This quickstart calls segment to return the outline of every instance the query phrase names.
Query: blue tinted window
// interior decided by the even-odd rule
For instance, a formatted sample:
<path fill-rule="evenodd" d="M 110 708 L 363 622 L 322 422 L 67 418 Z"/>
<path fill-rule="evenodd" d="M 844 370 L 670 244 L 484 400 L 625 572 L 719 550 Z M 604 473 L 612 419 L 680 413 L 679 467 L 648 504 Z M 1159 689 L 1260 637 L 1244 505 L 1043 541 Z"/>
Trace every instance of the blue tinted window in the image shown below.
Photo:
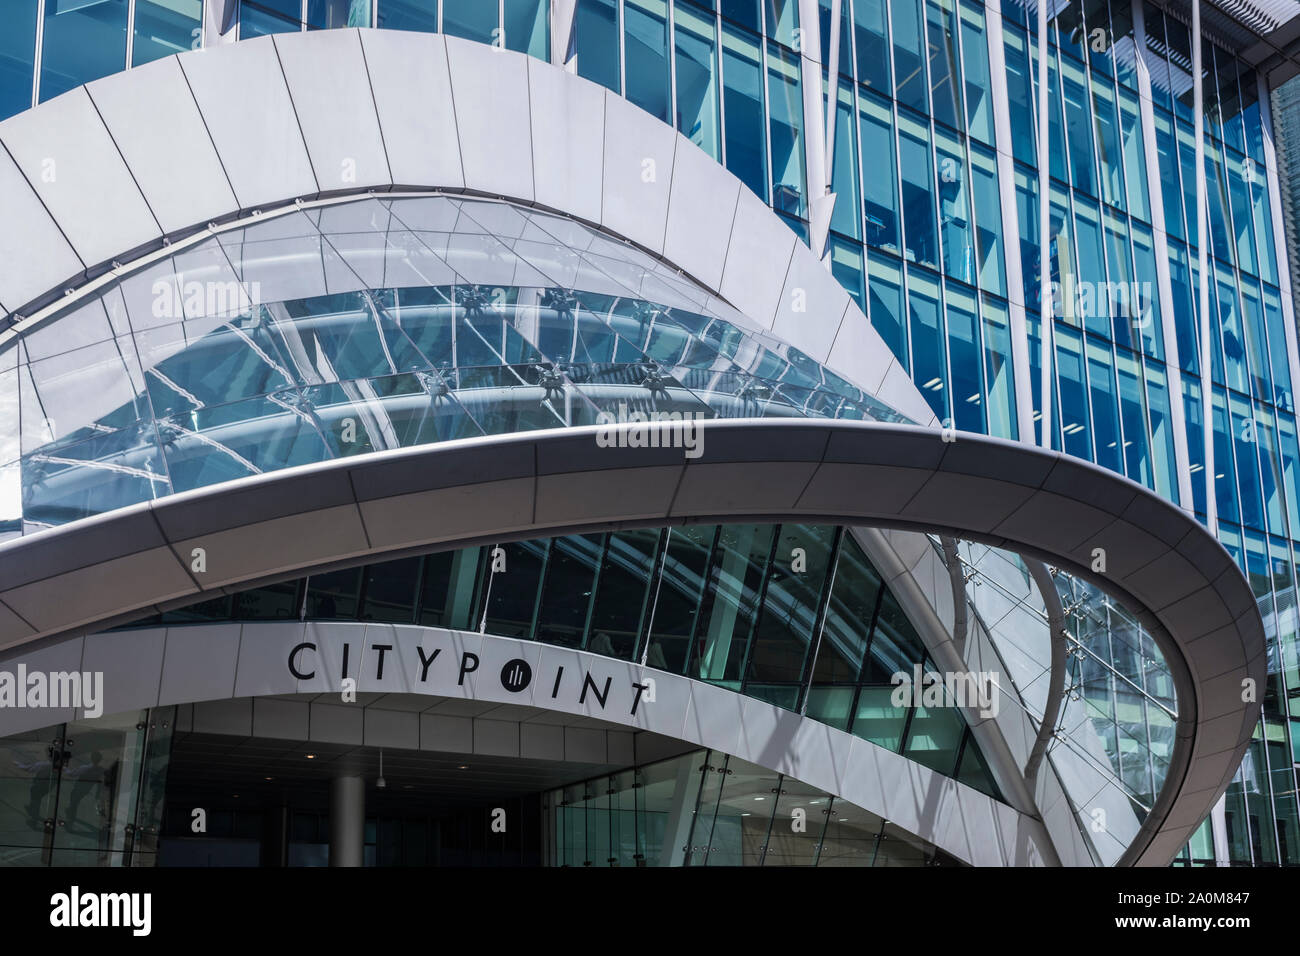
<path fill-rule="evenodd" d="M 900 103 L 927 113 L 929 108 L 925 63 L 923 56 L 922 22 L 917 0 L 894 0 L 890 4 L 893 31 L 895 86 L 895 97 Z"/>
<path fill-rule="evenodd" d="M 629 100 L 663 122 L 670 122 L 671 100 L 668 43 L 668 28 L 665 3 L 661 0 L 627 0 L 624 6 L 624 42 L 626 95 Z"/>
<path fill-rule="evenodd" d="M 982 362 L 974 295 L 950 285 L 946 292 L 948 330 L 951 353 L 951 385 L 954 427 L 961 430 L 981 433 L 985 431 L 984 402 L 984 390 L 981 375 Z"/>
<path fill-rule="evenodd" d="M 988 59 L 988 51 L 982 5 L 963 3 L 961 10 L 962 55 L 965 81 L 965 100 L 968 135 L 986 143 L 993 144 L 994 140 Z"/>
<path fill-rule="evenodd" d="M 503 25 L 505 44 L 508 49 L 526 53 L 543 61 L 549 61 L 549 4 L 544 0 L 505 0 Z"/>
<path fill-rule="evenodd" d="M 897 261 L 873 252 L 869 254 L 869 265 L 870 273 L 868 285 L 870 305 L 869 316 L 872 325 L 893 352 L 905 369 L 909 368 L 907 345 L 907 328 L 904 318 L 901 276 Z"/>
<path fill-rule="evenodd" d="M 1170 500 L 1178 501 L 1178 485 L 1176 474 L 1173 427 L 1166 376 L 1163 368 L 1151 362 L 1146 369 L 1146 383 L 1150 421 L 1152 465 L 1157 493 Z"/>
<path fill-rule="evenodd" d="M 295 0 L 263 0 L 259 3 L 248 0 L 241 0 L 239 35 L 241 39 L 286 32 L 296 32 L 301 30 L 301 5 Z"/>
<path fill-rule="evenodd" d="M 1063 438 L 1063 450 L 1069 454 L 1088 460 L 1092 460 L 1086 375 L 1082 335 L 1058 323 L 1054 332 L 1059 383 L 1060 407 L 1057 425 Z"/>
<path fill-rule="evenodd" d="M 202 0 L 171 0 L 165 3 L 152 0 L 137 0 L 135 9 L 132 65 L 140 65 L 172 54 L 200 48 Z"/>
<path fill-rule="evenodd" d="M 720 11 L 723 17 L 742 25 L 747 28 L 756 32 L 761 31 L 762 19 L 760 0 L 719 0 Z"/>
<path fill-rule="evenodd" d="M 993 155 L 971 144 L 971 184 L 976 226 L 975 235 L 979 266 L 979 283 L 982 289 L 1000 295 L 1006 295 L 1002 235 L 1001 200 L 997 177 L 996 161 Z"/>
<path fill-rule="evenodd" d="M 914 270 L 909 270 L 908 279 L 910 327 L 912 340 L 913 370 L 912 376 L 937 417 L 942 421 L 948 418 L 948 394 L 945 349 L 945 339 L 940 316 L 937 281 Z"/>
<path fill-rule="evenodd" d="M 719 137 L 716 30 L 714 20 L 683 5 L 676 9 L 674 18 L 676 57 L 677 128 L 689 139 L 716 159 L 722 158 Z"/>
<path fill-rule="evenodd" d="M 92 4 L 69 4 L 47 3 L 45 7 L 41 64 L 40 100 L 45 101 L 85 83 L 123 70 L 126 64 L 127 18 L 128 10 L 126 0 L 102 0 Z"/>
<path fill-rule="evenodd" d="M 765 0 L 766 13 L 766 35 L 789 48 L 794 48 L 794 31 L 799 27 L 798 16 L 798 0 Z"/>
<path fill-rule="evenodd" d="M 32 2 L 5 5 L 5 29 L 0 32 L 0 120 L 31 107 L 32 101 L 36 32 L 37 4 Z"/>
<path fill-rule="evenodd" d="M 938 267 L 938 252 L 935 231 L 935 213 L 929 132 L 924 123 L 905 115 L 899 114 L 899 149 L 902 178 L 902 206 L 904 213 L 904 233 L 907 259 L 935 267 Z"/>
<path fill-rule="evenodd" d="M 442 29 L 446 34 L 491 44 L 495 38 L 492 32 L 498 28 L 498 4 L 481 0 L 442 0 Z"/>
<path fill-rule="evenodd" d="M 1013 156 L 1018 160 L 1028 164 L 1035 164 L 1035 149 L 1034 124 L 1035 110 L 1029 71 L 1026 41 L 1023 31 L 1007 28 L 1004 33 L 1004 50 Z"/>
<path fill-rule="evenodd" d="M 835 114 L 834 160 L 832 170 L 832 189 L 838 196 L 832 214 L 832 229 L 860 240 L 862 222 L 860 193 L 858 187 L 858 169 L 852 89 L 848 83 L 842 83 L 839 88 L 838 107 Z"/>
<path fill-rule="evenodd" d="M 1140 368 L 1136 360 L 1126 352 L 1117 355 L 1116 368 L 1119 383 L 1120 403 L 1126 473 L 1128 478 L 1154 488 L 1148 456 L 1145 407 Z"/>
<path fill-rule="evenodd" d="M 803 111 L 801 93 L 799 58 L 769 43 L 768 60 L 768 84 L 772 170 L 772 204 L 778 211 L 802 218 L 807 216 L 803 136 Z"/>
<path fill-rule="evenodd" d="M 438 26 L 437 0 L 379 0 L 378 11 L 378 28 L 426 32 L 437 32 Z"/>
<path fill-rule="evenodd" d="M 833 235 L 829 239 L 832 275 L 854 299 L 860 309 L 865 313 L 868 307 L 864 295 L 864 258 L 861 245 L 855 242 L 848 242 Z"/>
<path fill-rule="evenodd" d="M 936 126 L 935 141 L 939 173 L 938 178 L 939 216 L 944 272 L 950 276 L 972 285 L 976 284 L 975 259 L 971 236 L 968 188 L 969 175 L 962 145 L 954 136 Z"/>
<path fill-rule="evenodd" d="M 892 117 L 888 105 L 863 93 L 859 98 L 865 222 L 865 238 L 868 243 L 898 253 L 900 249 L 895 148 Z"/>
<path fill-rule="evenodd" d="M 727 168 L 766 202 L 768 196 L 768 187 L 763 90 L 763 75 L 758 41 L 740 32 L 727 28 L 723 36 L 723 63 L 725 130 L 725 159 Z"/>
<path fill-rule="evenodd" d="M 617 5 L 615 0 L 579 0 L 575 20 L 577 67 L 579 75 L 600 84 L 617 93 L 621 92 L 622 87 L 620 73 L 620 46 Z"/>
<path fill-rule="evenodd" d="M 858 80 L 886 96 L 891 95 L 892 89 L 890 77 L 889 42 L 886 20 L 886 0 L 856 0 L 853 4 L 855 43 Z"/>
<path fill-rule="evenodd" d="M 1093 415 L 1093 430 L 1097 463 L 1123 475 L 1118 423 L 1118 406 L 1112 368 L 1112 358 L 1109 350 L 1090 339 L 1087 344 L 1089 391 Z"/>
<path fill-rule="evenodd" d="M 1015 440 L 1019 434 L 1015 406 L 1014 376 L 1011 353 L 1011 340 L 1006 307 L 1001 301 L 985 296 L 983 301 L 988 433 L 995 436 Z"/>
<path fill-rule="evenodd" d="M 929 47 L 930 82 L 934 119 L 955 128 L 962 127 L 962 108 L 959 79 L 961 74 L 958 52 L 957 26 L 953 0 L 926 0 L 926 25 Z"/>
<path fill-rule="evenodd" d="M 329 29 L 370 26 L 370 0 L 308 0 L 307 11 L 307 22 L 310 29 Z"/>

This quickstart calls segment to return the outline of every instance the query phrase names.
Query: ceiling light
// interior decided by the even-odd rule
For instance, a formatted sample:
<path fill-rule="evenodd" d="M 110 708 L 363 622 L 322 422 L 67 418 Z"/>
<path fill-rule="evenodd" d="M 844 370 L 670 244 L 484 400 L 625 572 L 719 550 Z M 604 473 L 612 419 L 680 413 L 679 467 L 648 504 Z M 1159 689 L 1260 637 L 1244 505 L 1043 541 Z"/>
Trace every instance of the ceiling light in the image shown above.
<path fill-rule="evenodd" d="M 310 754 L 310 753 L 305 755 L 307 760 L 308 759 L 314 759 L 316 755 L 314 754 Z"/>

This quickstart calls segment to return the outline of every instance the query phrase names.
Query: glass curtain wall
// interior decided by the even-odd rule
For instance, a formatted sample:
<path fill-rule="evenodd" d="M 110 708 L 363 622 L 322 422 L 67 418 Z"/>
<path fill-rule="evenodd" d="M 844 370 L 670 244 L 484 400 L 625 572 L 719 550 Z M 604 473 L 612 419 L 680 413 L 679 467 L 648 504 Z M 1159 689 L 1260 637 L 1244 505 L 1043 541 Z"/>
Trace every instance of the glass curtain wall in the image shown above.
<path fill-rule="evenodd" d="M 959 709 L 895 703 L 898 674 L 936 671 L 917 632 L 851 532 L 834 526 L 790 525 L 696 525 L 569 536 L 442 552 L 327 573 L 218 598 L 132 623 L 134 627 L 223 621 L 290 620 L 378 621 L 469 630 L 580 649 L 705 681 L 803 714 L 905 756 L 995 797 L 999 795 Z"/>
<path fill-rule="evenodd" d="M 603 867 L 667 866 L 961 866 L 961 861 L 860 807 L 784 776 L 716 751 L 699 751 L 565 786 L 543 794 L 543 864 L 550 866 Z"/>
<path fill-rule="evenodd" d="M 168 763 L 175 720 L 175 708 L 169 707 L 85 719 L 0 739 L 0 866 L 153 866 L 156 862 Z"/>

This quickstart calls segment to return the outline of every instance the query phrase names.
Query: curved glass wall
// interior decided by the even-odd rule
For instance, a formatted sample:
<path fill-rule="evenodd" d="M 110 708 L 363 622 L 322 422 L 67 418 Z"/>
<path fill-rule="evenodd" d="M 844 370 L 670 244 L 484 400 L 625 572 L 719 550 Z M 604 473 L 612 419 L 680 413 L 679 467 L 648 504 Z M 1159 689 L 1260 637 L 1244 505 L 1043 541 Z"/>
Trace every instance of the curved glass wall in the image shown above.
<path fill-rule="evenodd" d="M 714 751 L 699 751 L 551 790 L 543 794 L 543 865 L 593 867 L 669 866 L 964 866 L 947 853 L 854 804 L 748 762 Z"/>
<path fill-rule="evenodd" d="M 696 525 L 577 535 L 441 552 L 326 573 L 217 598 L 132 623 L 131 628 L 229 620 L 338 620 L 414 624 L 485 633 L 576 648 L 709 682 L 811 717 L 904 756 L 997 798 L 998 790 L 958 707 L 948 698 L 940 707 L 898 697 L 898 676 L 937 671 L 912 623 L 853 536 L 834 526 L 786 525 Z"/>
<path fill-rule="evenodd" d="M 1178 708 L 1171 671 L 1154 641 L 1131 614 L 1090 583 L 1058 570 L 1052 577 L 1065 613 L 1064 634 L 1067 650 L 1066 695 L 1046 753 L 1069 797 L 1084 836 L 1108 862 L 1123 852 L 1150 811 L 1164 785 L 1174 749 Z M 1020 555 L 979 544 L 959 541 L 958 550 L 971 608 L 1013 691 L 1002 696 L 1027 714 L 1035 731 L 1041 725 L 1050 687 L 1051 641 L 1044 601 Z M 938 542 L 933 541 L 936 553 L 943 553 Z"/>
<path fill-rule="evenodd" d="M 752 327 L 743 317 L 647 254 L 574 221 L 505 204 L 437 196 L 362 200 L 290 212 L 209 237 L 99 289 L 93 296 L 0 345 L 0 537 L 29 532 L 182 491 L 312 462 L 467 437 L 583 425 L 656 413 L 715 418 L 808 417 L 905 421 L 904 417 L 799 352 Z"/>

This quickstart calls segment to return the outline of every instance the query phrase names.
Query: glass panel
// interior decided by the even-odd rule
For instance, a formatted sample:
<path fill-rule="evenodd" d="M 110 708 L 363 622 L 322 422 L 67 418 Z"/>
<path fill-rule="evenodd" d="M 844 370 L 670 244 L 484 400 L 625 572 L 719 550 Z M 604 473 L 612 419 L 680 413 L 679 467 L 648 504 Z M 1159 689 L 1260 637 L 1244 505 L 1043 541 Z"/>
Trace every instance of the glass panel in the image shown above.
<path fill-rule="evenodd" d="M 907 343 L 907 324 L 904 314 L 901 275 L 898 263 L 890 258 L 873 252 L 869 256 L 869 266 L 870 276 L 868 284 L 871 323 L 905 368 L 909 367 Z"/>
<path fill-rule="evenodd" d="M 740 679 L 742 665 L 760 604 L 761 587 L 773 543 L 773 526 L 725 525 L 721 528 L 710 571 L 708 586 L 700 606 L 701 623 L 698 634 L 698 650 L 693 668 L 694 674 L 701 679 L 730 685 Z"/>
<path fill-rule="evenodd" d="M 591 652 L 627 660 L 634 655 L 642 622 L 648 614 L 656 589 L 657 576 L 654 571 L 662 534 L 658 528 L 611 533 L 601 567 L 599 581 L 593 606 L 587 648 Z"/>
<path fill-rule="evenodd" d="M 388 29 L 436 33 L 438 31 L 438 7 L 437 0 L 379 0 L 377 12 L 377 26 L 382 29 Z"/>
<path fill-rule="evenodd" d="M 683 674 L 708 572 L 711 551 L 717 528 L 710 526 L 688 526 L 681 528 L 673 528 L 669 533 L 658 596 L 654 604 L 646 666 Z"/>
<path fill-rule="evenodd" d="M 780 212 L 803 219 L 807 217 L 803 135 L 803 110 L 800 89 L 800 74 L 798 58 L 773 45 L 768 46 L 768 86 L 772 167 L 772 205 Z M 793 8 L 793 0 L 788 3 Z"/>
<path fill-rule="evenodd" d="M 442 29 L 447 35 L 460 37 L 484 43 L 492 43 L 498 39 L 498 10 L 496 4 L 479 0 L 442 0 Z"/>
<path fill-rule="evenodd" d="M 952 367 L 952 401 L 954 413 L 954 427 L 960 430 L 981 433 L 985 432 L 984 403 L 984 390 L 981 375 L 981 347 L 974 296 L 949 284 L 946 294 L 948 327 Z"/>
<path fill-rule="evenodd" d="M 537 606 L 539 589 L 550 542 L 544 541 L 506 543 L 489 550 L 490 570 L 491 576 L 487 586 L 487 599 L 484 615 L 484 632 L 494 635 L 512 637 L 532 637 L 534 616 Z"/>
<path fill-rule="evenodd" d="M 858 81 L 867 85 L 886 96 L 892 95 L 892 85 L 890 80 L 889 41 L 886 19 L 886 0 L 855 0 L 852 4 L 853 12 Z"/>
<path fill-rule="evenodd" d="M 201 44 L 201 24 L 202 0 L 136 0 L 132 49 L 132 65 L 137 66 L 173 54 L 199 48 Z M 0 91 L 5 88 L 5 80 L 0 76 Z"/>
<path fill-rule="evenodd" d="M 529 55 L 546 62 L 550 61 L 549 38 L 549 4 L 544 0 L 504 0 L 504 27 L 506 47 Z"/>
<path fill-rule="evenodd" d="M 946 340 L 941 323 L 937 282 L 913 269 L 910 274 L 909 309 L 913 359 L 913 377 L 937 417 L 942 421 L 948 417 L 949 409 L 945 347 Z"/>
<path fill-rule="evenodd" d="M 439 626 L 451 629 L 467 630 L 478 626 L 475 616 L 479 583 L 485 572 L 489 551 L 474 548 L 433 554 L 426 556 L 420 598 L 420 610 L 418 623 L 424 626 Z"/>
<path fill-rule="evenodd" d="M 928 43 L 928 61 L 930 69 L 930 86 L 934 119 L 954 128 L 961 128 L 963 113 L 960 92 L 961 67 L 959 62 L 955 0 L 925 0 Z"/>
<path fill-rule="evenodd" d="M 718 124 L 717 51 L 715 24 L 712 17 L 707 17 L 684 5 L 675 9 L 674 18 L 676 64 L 677 127 L 684 135 L 716 160 L 721 158 Z"/>
<path fill-rule="evenodd" d="M 967 123 L 966 132 L 974 138 L 992 145 L 994 140 L 987 44 L 984 14 L 981 6 L 971 3 L 963 3 L 960 11 Z"/>
<path fill-rule="evenodd" d="M 6 30 L 0 33 L 0 120 L 32 107 L 38 7 L 36 3 L 20 3 L 6 6 Z"/>
<path fill-rule="evenodd" d="M 360 619 L 385 622 L 413 624 L 423 562 L 417 556 L 369 566 L 364 571 L 363 589 L 364 597 Z"/>
<path fill-rule="evenodd" d="M 126 66 L 128 3 L 124 0 L 101 0 L 95 3 L 46 3 L 44 11 L 40 88 L 40 101 L 45 101 L 85 83 L 123 70 Z"/>
<path fill-rule="evenodd" d="M 670 122 L 671 100 L 667 13 L 665 0 L 626 0 L 624 7 L 624 52 L 626 59 L 626 98 L 663 122 Z"/>
<path fill-rule="evenodd" d="M 622 92 L 618 6 L 615 0 L 579 0 L 574 22 L 579 75 L 618 93 Z"/>
<path fill-rule="evenodd" d="M 723 60 L 725 131 L 725 155 L 727 168 L 755 193 L 767 202 L 768 190 L 764 98 L 760 47 L 757 41 L 731 28 L 725 28 L 723 36 Z"/>
<path fill-rule="evenodd" d="M 898 191 L 895 163 L 895 149 L 892 116 L 888 105 L 866 94 L 859 96 L 864 198 L 865 238 L 868 243 L 898 253 L 900 246 L 899 238 Z"/>
<path fill-rule="evenodd" d="M 536 639 L 547 643 L 573 647 L 582 646 L 604 540 L 603 534 L 565 536 L 553 540 L 546 568 L 537 620 Z M 591 647 L 596 653 L 604 652 Z"/>
<path fill-rule="evenodd" d="M 830 567 L 835 528 L 823 526 L 781 525 L 776 552 L 768 572 L 758 629 L 749 656 L 747 680 L 758 682 L 796 683 L 802 681 L 809 648 L 814 640 L 821 597 Z"/>
<path fill-rule="evenodd" d="M 892 23 L 895 84 L 895 98 L 904 105 L 924 112 L 929 110 L 924 52 L 924 43 L 921 30 L 922 19 L 917 0 L 892 0 L 890 7 Z"/>

